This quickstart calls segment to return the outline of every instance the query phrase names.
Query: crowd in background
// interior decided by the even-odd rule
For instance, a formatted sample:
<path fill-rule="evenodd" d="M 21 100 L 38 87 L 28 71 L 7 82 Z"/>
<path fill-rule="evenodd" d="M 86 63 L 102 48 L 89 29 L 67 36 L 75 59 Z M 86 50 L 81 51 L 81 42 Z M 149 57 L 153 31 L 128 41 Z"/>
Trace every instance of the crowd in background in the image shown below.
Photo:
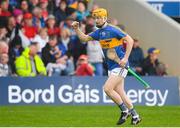
<path fill-rule="evenodd" d="M 107 75 L 107 70 L 106 65 L 103 60 L 103 54 L 100 45 L 97 41 L 81 42 L 71 27 L 72 22 L 76 20 L 80 22 L 80 29 L 86 34 L 90 33 L 96 29 L 94 20 L 91 16 L 91 12 L 100 6 L 94 4 L 90 10 L 87 9 L 89 0 L 1 0 L 0 3 L 0 76 L 20 76 L 24 77 L 35 76 L 60 76 L 64 75 L 91 76 L 98 76 Z M 148 55 L 145 59 L 142 49 L 140 48 L 138 39 L 134 39 L 134 45 L 129 60 L 130 65 L 135 71 L 141 75 L 157 75 L 162 76 L 166 75 L 166 66 L 158 60 L 158 55 L 161 51 L 153 47 L 148 49 Z M 120 25 L 116 19 L 111 19 L 110 23 L 117 26 L 124 30 L 124 25 Z"/>

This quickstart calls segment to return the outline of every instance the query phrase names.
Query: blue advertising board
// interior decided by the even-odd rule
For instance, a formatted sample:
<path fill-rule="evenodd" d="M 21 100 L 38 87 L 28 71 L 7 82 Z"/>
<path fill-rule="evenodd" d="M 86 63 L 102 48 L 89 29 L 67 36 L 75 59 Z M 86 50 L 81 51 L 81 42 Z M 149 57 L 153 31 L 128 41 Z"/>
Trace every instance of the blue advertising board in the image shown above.
<path fill-rule="evenodd" d="M 0 77 L 0 105 L 111 105 L 114 103 L 106 95 L 103 90 L 103 85 L 108 77 L 38 77 L 32 78 L 10 77 Z M 143 77 L 144 80 L 151 84 L 151 88 L 146 91 L 143 87 L 134 77 L 127 77 L 125 81 L 125 89 L 128 95 L 134 104 L 139 105 L 154 106 L 175 105 L 179 105 L 180 103 L 179 99 L 178 78 L 174 77 Z"/>
<path fill-rule="evenodd" d="M 153 7 L 158 10 L 158 11 L 163 13 L 169 16 L 176 17 L 180 17 L 180 0 L 147 0 L 148 3 L 152 5 L 152 7 Z"/>

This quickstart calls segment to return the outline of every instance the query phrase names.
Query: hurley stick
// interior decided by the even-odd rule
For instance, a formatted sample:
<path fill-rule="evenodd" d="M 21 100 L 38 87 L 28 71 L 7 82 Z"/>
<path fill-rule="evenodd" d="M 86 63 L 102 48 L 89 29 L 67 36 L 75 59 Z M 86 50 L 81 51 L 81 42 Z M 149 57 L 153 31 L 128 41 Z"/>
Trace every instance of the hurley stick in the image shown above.
<path fill-rule="evenodd" d="M 111 48 L 107 50 L 107 57 L 112 60 L 118 63 L 119 65 L 120 59 L 117 54 L 114 48 Z M 141 82 L 146 89 L 150 88 L 149 84 L 146 82 L 138 75 L 128 66 L 129 67 L 123 67 L 125 68 L 129 71 L 127 72 L 130 72 L 137 80 Z"/>

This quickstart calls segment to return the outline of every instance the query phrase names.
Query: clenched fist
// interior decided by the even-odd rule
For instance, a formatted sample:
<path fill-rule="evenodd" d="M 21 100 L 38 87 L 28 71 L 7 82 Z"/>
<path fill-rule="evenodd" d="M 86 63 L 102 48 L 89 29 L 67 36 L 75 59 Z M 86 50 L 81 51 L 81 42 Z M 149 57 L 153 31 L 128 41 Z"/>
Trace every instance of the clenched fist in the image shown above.
<path fill-rule="evenodd" d="M 79 22 L 75 21 L 74 21 L 71 26 L 72 26 L 73 29 L 78 29 L 79 27 Z"/>

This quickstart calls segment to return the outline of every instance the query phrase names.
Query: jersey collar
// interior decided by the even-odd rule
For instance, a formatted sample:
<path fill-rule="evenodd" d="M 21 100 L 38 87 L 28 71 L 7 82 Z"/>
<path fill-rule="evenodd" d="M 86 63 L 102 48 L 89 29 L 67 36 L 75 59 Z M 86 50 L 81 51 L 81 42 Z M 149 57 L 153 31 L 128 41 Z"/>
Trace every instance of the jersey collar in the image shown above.
<path fill-rule="evenodd" d="M 108 24 L 106 21 L 105 24 L 101 27 L 104 28 L 108 25 Z"/>

